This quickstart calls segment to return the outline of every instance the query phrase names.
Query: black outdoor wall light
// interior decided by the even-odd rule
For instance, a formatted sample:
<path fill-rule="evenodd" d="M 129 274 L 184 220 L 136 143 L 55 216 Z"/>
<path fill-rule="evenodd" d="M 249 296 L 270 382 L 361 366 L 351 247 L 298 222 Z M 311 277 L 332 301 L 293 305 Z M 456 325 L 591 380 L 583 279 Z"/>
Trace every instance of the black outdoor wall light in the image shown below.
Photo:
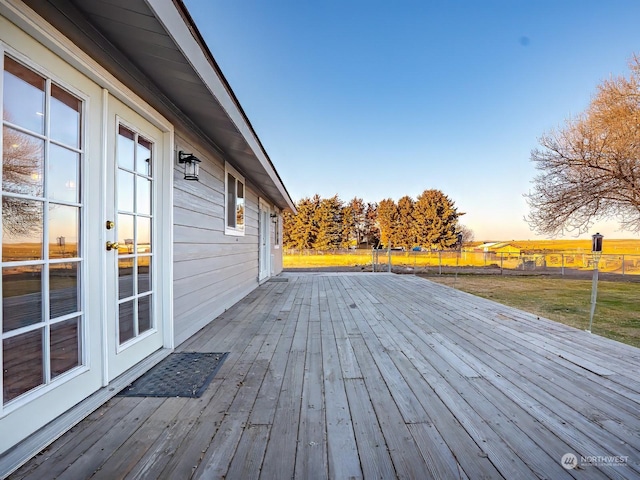
<path fill-rule="evenodd" d="M 193 180 L 198 181 L 199 169 L 199 164 L 201 160 L 191 153 L 186 153 L 182 151 L 178 151 L 178 164 L 184 164 L 184 180 Z"/>

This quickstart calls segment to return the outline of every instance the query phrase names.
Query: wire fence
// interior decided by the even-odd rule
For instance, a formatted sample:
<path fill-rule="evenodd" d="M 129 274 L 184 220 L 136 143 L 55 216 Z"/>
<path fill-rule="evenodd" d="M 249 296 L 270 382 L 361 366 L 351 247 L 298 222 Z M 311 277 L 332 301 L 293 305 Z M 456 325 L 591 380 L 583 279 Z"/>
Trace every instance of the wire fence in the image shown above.
<path fill-rule="evenodd" d="M 404 270 L 418 273 L 433 272 L 442 274 L 456 272 L 514 274 L 521 273 L 583 276 L 594 270 L 594 258 L 591 252 L 557 252 L 529 253 L 461 251 L 420 251 L 374 250 L 332 250 L 326 251 L 304 250 L 284 250 L 284 268 L 356 267 L 377 272 Z M 620 275 L 640 275 L 640 254 L 601 254 L 598 264 L 599 271 L 605 274 Z"/>

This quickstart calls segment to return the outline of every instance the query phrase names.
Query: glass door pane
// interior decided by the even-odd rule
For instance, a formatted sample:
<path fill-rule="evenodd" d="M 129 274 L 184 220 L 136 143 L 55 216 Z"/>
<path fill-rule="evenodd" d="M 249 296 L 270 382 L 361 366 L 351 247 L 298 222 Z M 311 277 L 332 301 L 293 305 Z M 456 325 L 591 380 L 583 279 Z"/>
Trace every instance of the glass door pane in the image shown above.
<path fill-rule="evenodd" d="M 83 101 L 53 81 L 6 55 L 3 75 L 2 164 L 2 364 L 3 380 L 2 405 L 6 404 L 38 387 L 52 383 L 61 375 L 83 364 L 82 332 L 84 323 L 82 287 L 82 223 L 81 172 L 84 155 L 82 146 Z"/>
<path fill-rule="evenodd" d="M 118 337 L 120 345 L 153 328 L 153 322 L 151 294 L 153 287 L 150 274 L 153 261 L 152 236 L 153 221 L 152 206 L 153 179 L 152 174 L 154 144 L 126 126 L 119 125 L 116 145 L 117 181 L 116 190 L 118 255 Z"/>

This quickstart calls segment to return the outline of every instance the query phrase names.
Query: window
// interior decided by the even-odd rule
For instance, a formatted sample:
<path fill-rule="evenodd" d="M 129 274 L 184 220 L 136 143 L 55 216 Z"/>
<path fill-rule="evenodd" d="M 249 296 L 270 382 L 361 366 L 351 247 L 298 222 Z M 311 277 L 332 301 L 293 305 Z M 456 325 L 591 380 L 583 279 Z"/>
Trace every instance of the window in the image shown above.
<path fill-rule="evenodd" d="M 277 246 L 276 247 L 280 245 L 280 238 L 281 234 L 280 229 L 280 215 L 276 213 L 276 215 L 274 225 L 274 230 L 275 228 L 274 235 L 274 246 Z"/>
<path fill-rule="evenodd" d="M 225 195 L 226 199 L 225 208 L 225 234 L 232 235 L 244 235 L 245 227 L 245 186 L 244 179 L 234 168 L 225 163 Z"/>
<path fill-rule="evenodd" d="M 5 55 L 4 60 L 2 103 L 2 295 L 2 405 L 6 404 L 41 386 L 50 384 L 65 373 L 84 364 L 82 339 L 84 326 L 81 286 L 83 268 L 82 249 L 82 218 L 81 171 L 84 154 L 82 138 L 83 122 L 83 101 L 53 81 Z"/>

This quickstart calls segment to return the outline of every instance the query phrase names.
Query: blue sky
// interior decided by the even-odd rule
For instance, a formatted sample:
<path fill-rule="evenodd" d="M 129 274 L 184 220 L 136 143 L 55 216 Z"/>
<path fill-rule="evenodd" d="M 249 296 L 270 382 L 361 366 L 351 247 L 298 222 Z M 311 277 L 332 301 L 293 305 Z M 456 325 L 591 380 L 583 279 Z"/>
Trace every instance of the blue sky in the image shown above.
<path fill-rule="evenodd" d="M 628 61 L 634 52 L 640 53 L 640 2 L 615 0 L 390 1 L 368 0 L 184 0 L 190 12 L 294 200 L 317 193 L 326 198 L 337 193 L 344 201 L 357 196 L 371 202 L 408 195 L 416 198 L 424 189 L 439 188 L 466 214 L 461 221 L 474 231 L 477 239 L 539 239 L 523 220 L 528 210 L 523 194 L 530 190 L 535 171 L 529 157 L 541 134 L 584 110 L 600 82 L 612 75 L 628 75 Z M 638 238 L 608 222 L 593 226 L 610 238 Z"/>

